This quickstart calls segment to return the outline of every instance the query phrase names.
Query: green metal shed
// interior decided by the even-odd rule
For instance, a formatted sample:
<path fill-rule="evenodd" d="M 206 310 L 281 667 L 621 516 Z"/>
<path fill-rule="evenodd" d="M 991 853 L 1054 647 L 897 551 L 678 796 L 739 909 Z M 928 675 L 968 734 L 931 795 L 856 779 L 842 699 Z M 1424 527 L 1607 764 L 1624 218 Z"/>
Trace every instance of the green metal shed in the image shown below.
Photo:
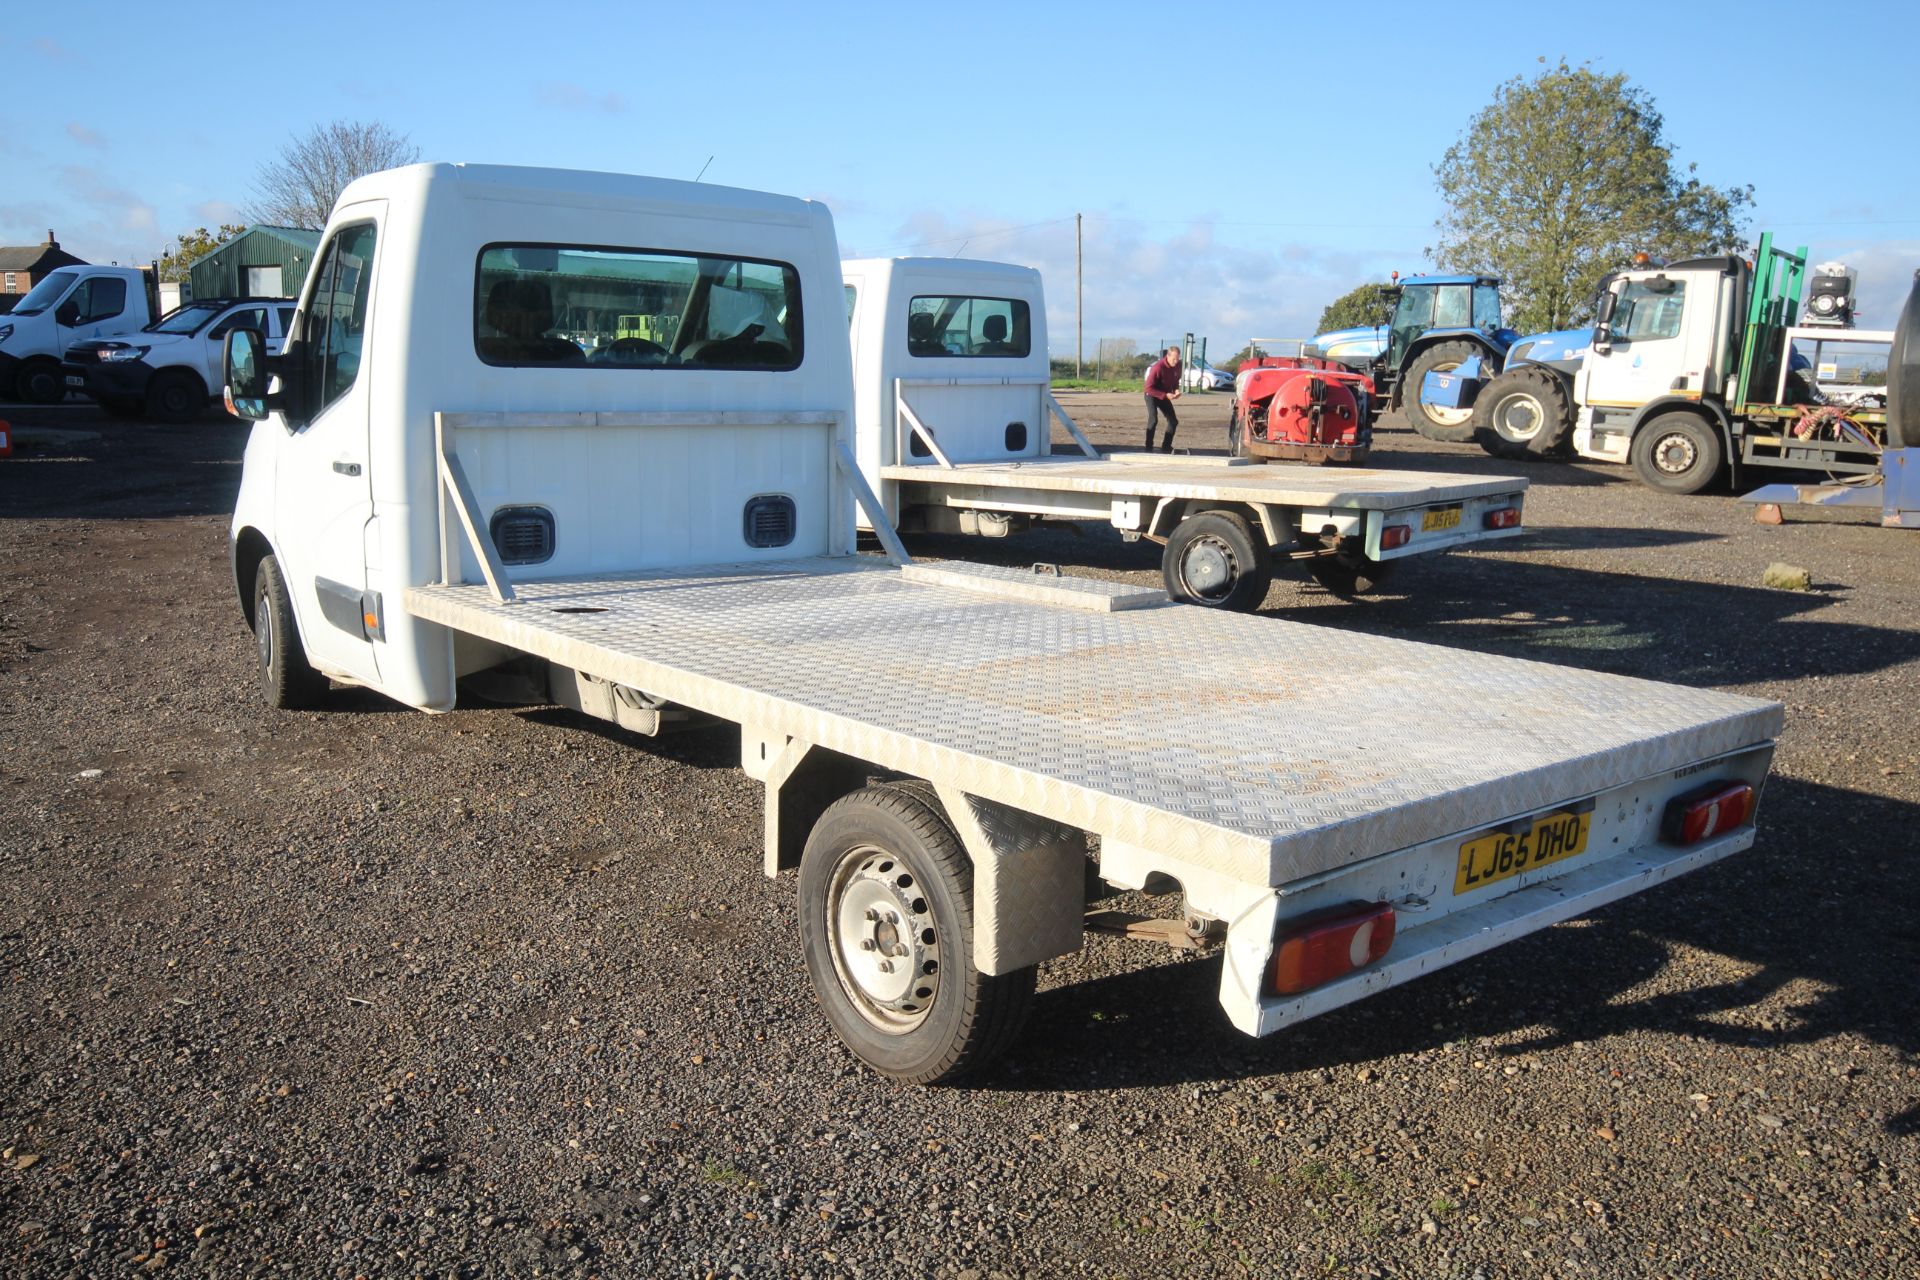
<path fill-rule="evenodd" d="M 255 226 L 190 264 L 188 271 L 193 298 L 248 296 L 273 297 L 297 297 L 319 243 L 319 231 L 263 225 Z"/>

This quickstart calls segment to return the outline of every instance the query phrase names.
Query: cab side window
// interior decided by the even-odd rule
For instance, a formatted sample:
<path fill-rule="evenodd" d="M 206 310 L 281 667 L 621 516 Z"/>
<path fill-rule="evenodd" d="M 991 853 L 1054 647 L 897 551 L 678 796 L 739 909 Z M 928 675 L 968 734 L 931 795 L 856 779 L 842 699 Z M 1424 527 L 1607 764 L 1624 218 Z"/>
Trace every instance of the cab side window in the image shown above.
<path fill-rule="evenodd" d="M 1433 327 L 1464 327 L 1470 323 L 1470 288 L 1465 285 L 1444 285 L 1435 289 L 1435 304 L 1433 316 Z"/>
<path fill-rule="evenodd" d="M 125 311 L 126 283 L 123 279 L 108 277 L 95 277 L 83 282 L 72 294 L 68 304 L 78 312 L 73 325 L 82 325 L 114 318 Z"/>
<path fill-rule="evenodd" d="M 328 242 L 315 275 L 314 290 L 304 323 L 301 359 L 310 417 L 318 415 L 348 390 L 355 382 L 362 353 L 370 296 L 376 229 L 371 223 L 344 227 Z"/>
<path fill-rule="evenodd" d="M 1616 337 L 1632 342 L 1673 338 L 1680 334 L 1685 298 L 1685 281 L 1631 281 L 1621 290 L 1611 326 Z"/>

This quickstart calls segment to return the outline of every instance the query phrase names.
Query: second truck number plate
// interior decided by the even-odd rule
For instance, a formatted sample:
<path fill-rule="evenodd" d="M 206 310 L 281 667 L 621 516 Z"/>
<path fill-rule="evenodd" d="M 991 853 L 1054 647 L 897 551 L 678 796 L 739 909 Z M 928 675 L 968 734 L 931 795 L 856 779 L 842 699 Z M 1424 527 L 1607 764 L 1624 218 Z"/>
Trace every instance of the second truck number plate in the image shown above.
<path fill-rule="evenodd" d="M 1511 878 L 1529 869 L 1578 855 L 1586 850 L 1593 812 L 1590 807 L 1581 812 L 1562 810 L 1539 816 L 1524 830 L 1495 832 L 1467 841 L 1461 846 L 1454 893 L 1458 895 Z"/>
<path fill-rule="evenodd" d="M 1459 526 L 1462 516 L 1462 508 L 1456 506 L 1428 510 L 1423 514 L 1422 529 L 1428 532 L 1455 528 Z"/>

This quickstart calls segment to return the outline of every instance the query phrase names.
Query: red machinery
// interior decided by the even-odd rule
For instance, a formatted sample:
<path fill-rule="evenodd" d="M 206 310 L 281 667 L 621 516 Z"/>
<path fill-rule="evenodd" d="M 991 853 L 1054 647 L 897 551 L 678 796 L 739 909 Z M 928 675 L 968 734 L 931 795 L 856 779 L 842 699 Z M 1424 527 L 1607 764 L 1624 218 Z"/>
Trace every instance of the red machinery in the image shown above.
<path fill-rule="evenodd" d="M 1304 461 L 1322 464 L 1365 461 L 1371 445 L 1370 406 L 1375 390 L 1371 379 L 1339 363 L 1310 357 L 1263 357 L 1243 363 L 1236 378 L 1235 400 L 1229 427 L 1229 451 L 1235 456 Z"/>

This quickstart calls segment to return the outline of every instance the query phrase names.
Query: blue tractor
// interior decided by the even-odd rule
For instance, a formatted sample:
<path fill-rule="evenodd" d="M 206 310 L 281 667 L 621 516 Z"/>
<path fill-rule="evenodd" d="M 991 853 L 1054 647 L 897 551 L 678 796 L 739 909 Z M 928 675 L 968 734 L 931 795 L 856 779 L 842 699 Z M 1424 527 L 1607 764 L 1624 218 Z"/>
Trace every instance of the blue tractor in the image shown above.
<path fill-rule="evenodd" d="M 1450 375 L 1466 366 L 1469 374 L 1484 378 L 1501 369 L 1518 333 L 1501 325 L 1500 279 L 1489 275 L 1434 275 L 1399 280 L 1394 312 L 1388 324 L 1331 331 L 1315 336 L 1306 353 L 1341 362 L 1373 377 L 1376 389 L 1374 404 L 1383 410 L 1403 407 L 1411 425 L 1425 438 L 1460 443 L 1474 438 L 1471 404 L 1447 404 L 1448 396 L 1431 397 L 1421 394 L 1430 374 Z"/>
<path fill-rule="evenodd" d="M 1591 345 L 1594 330 L 1587 328 L 1527 335 L 1512 342 L 1502 369 L 1474 378 L 1475 370 L 1467 369 L 1450 398 L 1436 390 L 1427 394 L 1469 407 L 1472 436 L 1488 453 L 1500 458 L 1524 460 L 1568 454 L 1575 420 L 1574 380 Z"/>

